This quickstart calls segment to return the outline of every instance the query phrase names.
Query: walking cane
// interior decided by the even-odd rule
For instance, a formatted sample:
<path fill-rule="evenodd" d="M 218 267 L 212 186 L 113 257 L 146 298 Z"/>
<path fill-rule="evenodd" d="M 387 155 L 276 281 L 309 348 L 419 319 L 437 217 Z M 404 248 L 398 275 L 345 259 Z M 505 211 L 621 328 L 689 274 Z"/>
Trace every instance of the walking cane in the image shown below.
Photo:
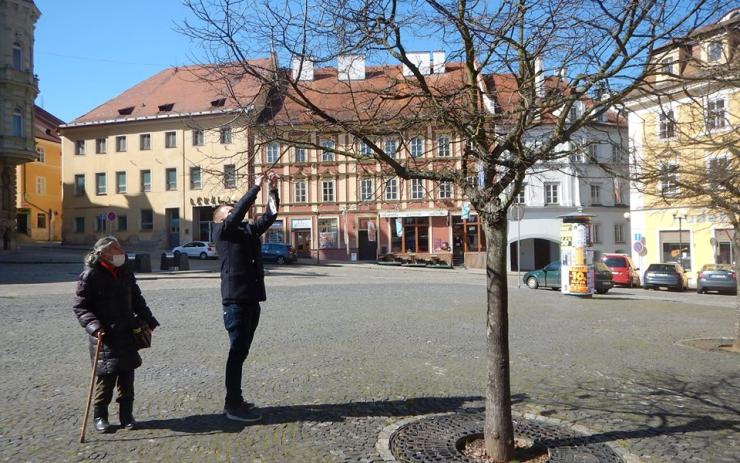
<path fill-rule="evenodd" d="M 84 443 L 85 439 L 86 428 L 87 424 L 94 386 L 95 379 L 96 375 L 96 367 L 100 354 L 102 343 L 103 335 L 98 336 L 94 360 L 92 366 L 92 370 L 89 391 L 87 398 L 86 405 L 84 413 L 83 420 L 80 437 L 80 443 Z"/>

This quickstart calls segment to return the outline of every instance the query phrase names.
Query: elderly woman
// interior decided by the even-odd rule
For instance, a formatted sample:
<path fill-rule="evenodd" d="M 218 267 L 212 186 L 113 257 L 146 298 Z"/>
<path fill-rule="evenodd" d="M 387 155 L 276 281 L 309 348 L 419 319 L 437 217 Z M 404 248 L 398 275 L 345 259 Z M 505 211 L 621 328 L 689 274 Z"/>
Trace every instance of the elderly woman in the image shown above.
<path fill-rule="evenodd" d="M 133 415 L 134 387 L 134 370 L 143 363 L 138 352 L 133 330 L 140 327 L 142 321 L 152 330 L 159 325 L 147 305 L 136 282 L 133 272 L 126 263 L 126 256 L 118 240 L 113 235 L 97 240 L 93 249 L 85 258 L 85 268 L 78 281 L 74 306 L 74 311 L 81 325 L 88 333 L 91 357 L 93 357 L 98 338 L 102 338 L 101 352 L 97 363 L 93 414 L 95 429 L 102 434 L 113 430 L 108 421 L 108 406 L 112 399 L 114 386 L 118 388 L 119 416 L 121 427 L 133 430 L 136 424 Z"/>

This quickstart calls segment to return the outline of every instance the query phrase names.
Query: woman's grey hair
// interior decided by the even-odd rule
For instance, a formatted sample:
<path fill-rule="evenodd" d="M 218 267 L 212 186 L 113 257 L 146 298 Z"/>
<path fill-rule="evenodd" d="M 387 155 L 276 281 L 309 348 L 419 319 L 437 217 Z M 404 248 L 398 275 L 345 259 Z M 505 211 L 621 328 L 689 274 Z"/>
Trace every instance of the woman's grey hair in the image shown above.
<path fill-rule="evenodd" d="M 118 239 L 113 236 L 105 236 L 107 237 L 100 238 L 94 245 L 92 250 L 85 256 L 84 261 L 86 265 L 91 267 L 97 264 L 101 261 L 101 255 L 107 248 L 113 244 L 120 244 Z"/>

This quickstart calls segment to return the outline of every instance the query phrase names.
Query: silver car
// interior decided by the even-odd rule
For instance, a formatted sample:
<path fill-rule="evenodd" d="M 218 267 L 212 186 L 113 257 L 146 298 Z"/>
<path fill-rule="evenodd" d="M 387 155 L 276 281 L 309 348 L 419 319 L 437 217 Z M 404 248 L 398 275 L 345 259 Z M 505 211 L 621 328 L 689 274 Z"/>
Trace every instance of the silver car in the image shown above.
<path fill-rule="evenodd" d="M 197 257 L 203 260 L 210 258 L 218 258 L 218 254 L 214 243 L 202 241 L 193 241 L 173 248 L 172 252 L 176 255 L 181 254 L 185 254 L 191 257 Z"/>

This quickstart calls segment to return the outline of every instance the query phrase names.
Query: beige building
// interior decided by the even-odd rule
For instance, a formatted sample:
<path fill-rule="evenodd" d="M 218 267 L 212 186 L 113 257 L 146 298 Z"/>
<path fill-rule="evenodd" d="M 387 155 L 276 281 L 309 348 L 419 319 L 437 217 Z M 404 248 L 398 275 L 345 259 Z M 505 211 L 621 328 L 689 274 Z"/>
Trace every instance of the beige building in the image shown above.
<path fill-rule="evenodd" d="M 234 89 L 234 94 L 226 96 L 204 81 L 211 71 L 205 68 L 195 66 L 166 69 L 68 124 L 61 125 L 63 161 L 62 179 L 64 216 L 62 229 L 64 242 L 88 245 L 101 235 L 113 233 L 135 246 L 170 247 L 192 240 L 209 240 L 213 206 L 236 200 L 246 190 L 250 152 L 250 134 L 246 127 L 262 106 L 267 93 L 256 81 L 243 78 Z M 239 110 L 240 106 L 249 107 L 247 111 Z"/>
<path fill-rule="evenodd" d="M 33 124 L 33 115 L 34 101 L 38 92 L 38 81 L 33 72 L 33 52 L 35 24 L 41 14 L 32 0 L 0 0 L 0 250 L 11 250 L 15 248 L 16 219 L 16 166 L 36 159 L 36 153 Z"/>

